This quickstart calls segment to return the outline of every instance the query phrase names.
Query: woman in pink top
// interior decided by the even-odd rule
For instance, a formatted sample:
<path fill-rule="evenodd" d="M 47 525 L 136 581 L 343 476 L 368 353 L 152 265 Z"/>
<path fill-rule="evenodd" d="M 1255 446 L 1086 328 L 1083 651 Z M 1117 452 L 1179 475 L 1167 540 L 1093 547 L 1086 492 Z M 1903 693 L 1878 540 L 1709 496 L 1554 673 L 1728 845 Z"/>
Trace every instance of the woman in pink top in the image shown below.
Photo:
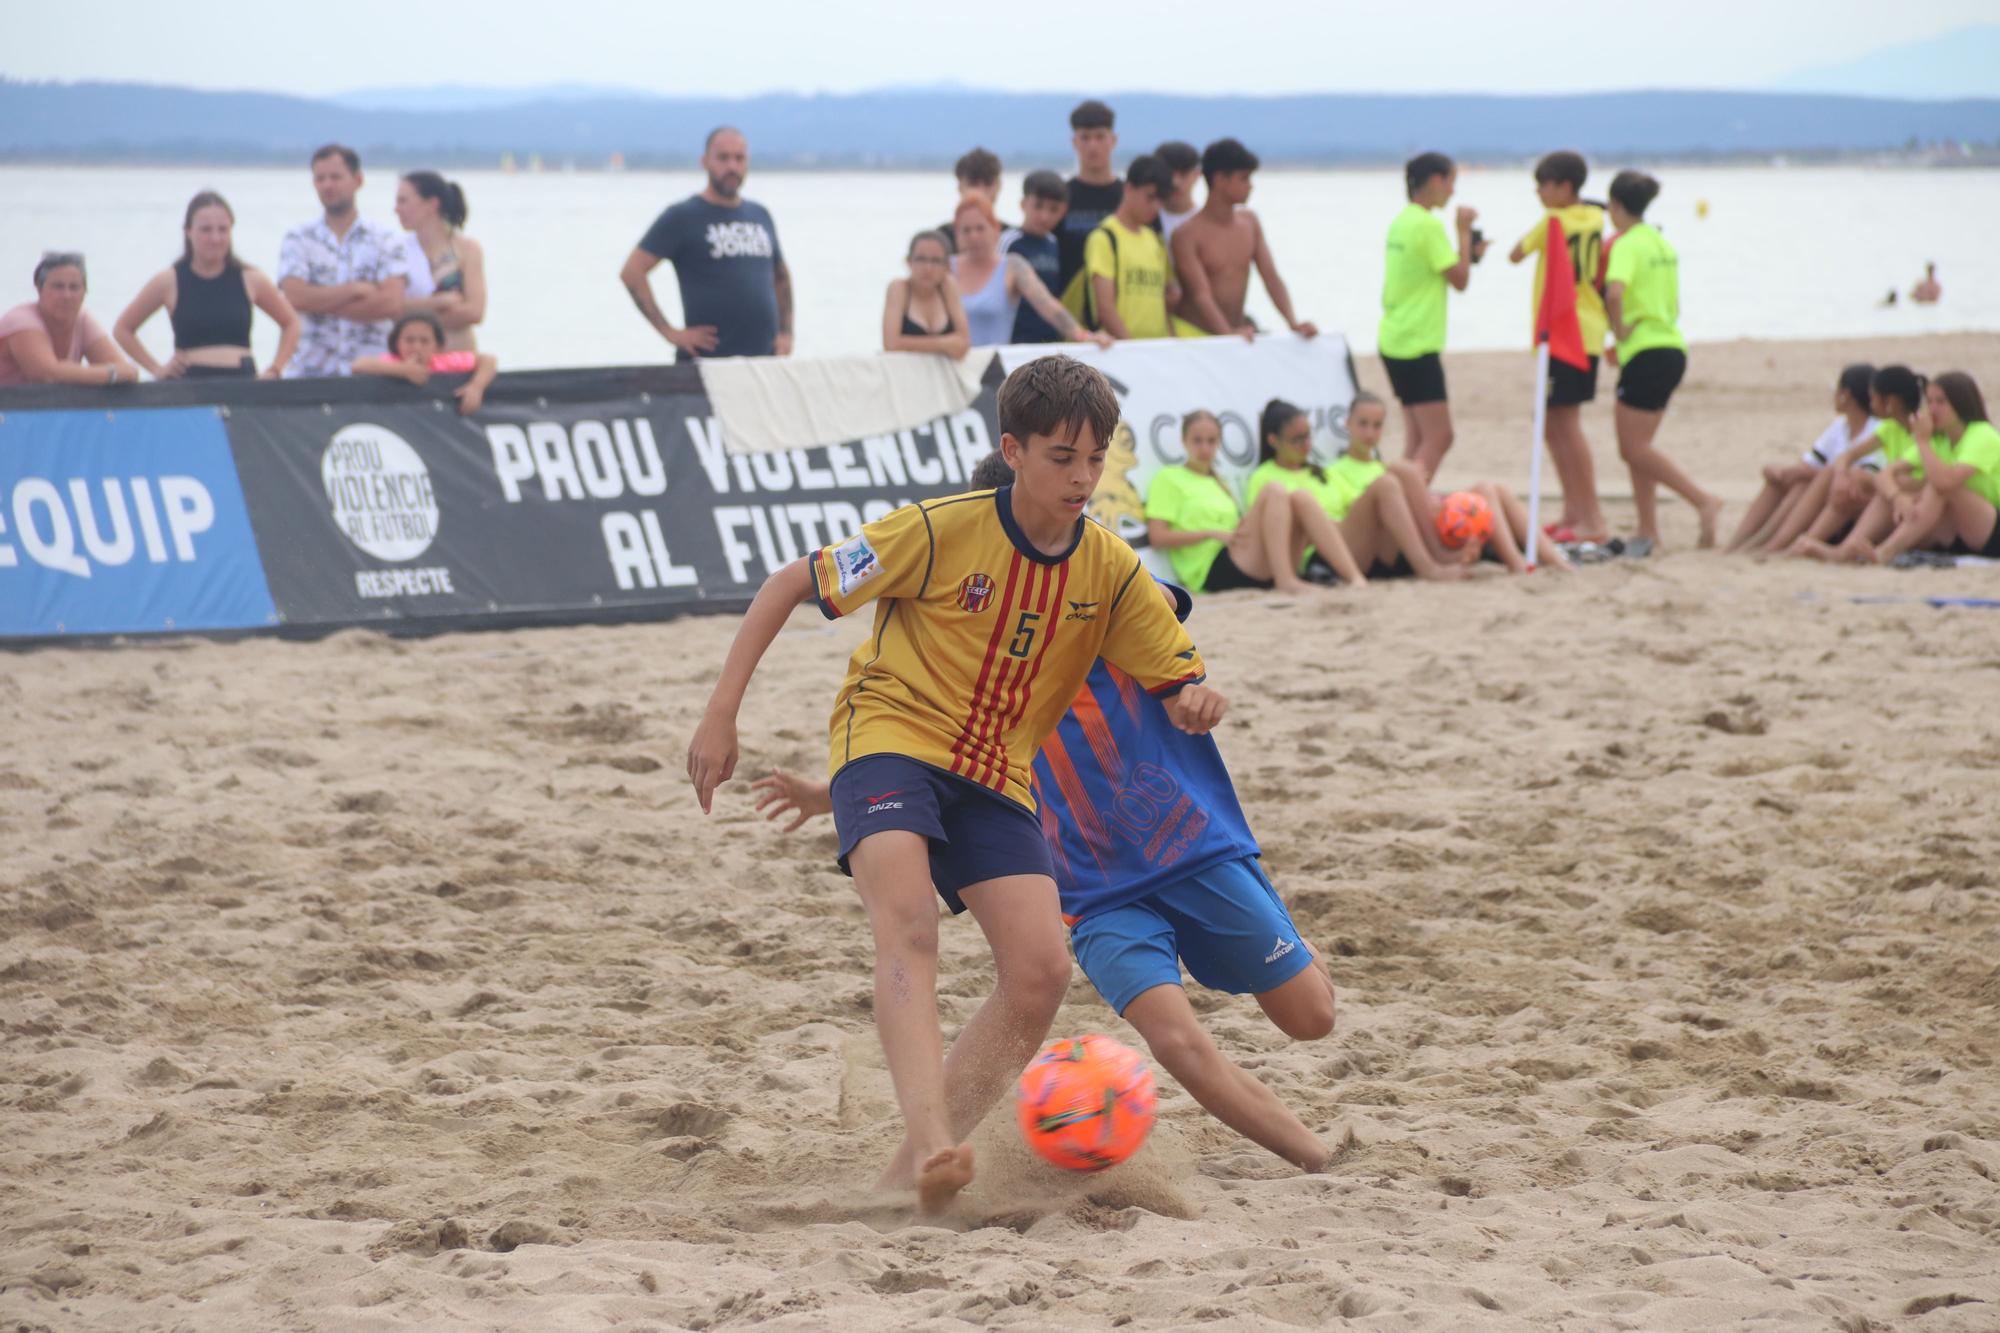
<path fill-rule="evenodd" d="M 483 394 L 497 374 L 497 361 L 491 354 L 468 351 L 442 351 L 445 337 L 441 322 L 431 313 L 421 312 L 404 315 L 392 328 L 388 341 L 390 352 L 387 356 L 358 358 L 352 365 L 353 374 L 400 378 L 420 387 L 434 374 L 471 374 L 468 382 L 454 391 L 461 416 L 477 412 L 483 403 Z"/>
<path fill-rule="evenodd" d="M 38 299 L 0 314 L 0 385 L 35 383 L 105 385 L 137 382 L 138 370 L 121 356 L 113 338 L 82 308 L 87 284 L 82 254 L 52 252 L 44 255 L 33 272 Z"/>

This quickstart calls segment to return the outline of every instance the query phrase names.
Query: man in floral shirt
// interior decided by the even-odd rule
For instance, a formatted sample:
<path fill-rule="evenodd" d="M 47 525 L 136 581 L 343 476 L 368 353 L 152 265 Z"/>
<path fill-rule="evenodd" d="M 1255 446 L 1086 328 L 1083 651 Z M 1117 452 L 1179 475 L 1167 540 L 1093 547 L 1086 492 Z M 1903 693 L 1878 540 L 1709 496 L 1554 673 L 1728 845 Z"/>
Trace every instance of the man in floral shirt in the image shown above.
<path fill-rule="evenodd" d="M 282 243 L 278 277 L 281 291 L 301 315 L 302 333 L 298 349 L 285 371 L 287 377 L 347 376 L 356 358 L 384 355 L 391 322 L 401 314 L 409 268 L 401 233 L 369 222 L 359 217 L 354 199 L 363 182 L 358 153 L 336 143 L 317 150 L 311 162 L 314 186 L 325 213 L 323 218 L 290 230 Z"/>

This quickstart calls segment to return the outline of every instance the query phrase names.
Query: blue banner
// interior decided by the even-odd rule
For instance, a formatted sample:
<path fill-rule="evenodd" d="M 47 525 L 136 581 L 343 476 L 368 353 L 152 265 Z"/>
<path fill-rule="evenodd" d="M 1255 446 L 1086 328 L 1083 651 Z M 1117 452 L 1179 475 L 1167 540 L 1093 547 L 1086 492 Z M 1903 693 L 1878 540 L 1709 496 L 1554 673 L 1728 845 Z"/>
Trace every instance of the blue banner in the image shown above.
<path fill-rule="evenodd" d="M 219 408 L 205 407 L 155 410 L 9 412 L 0 417 L 0 635 L 32 636 L 261 628 L 277 623 Z"/>

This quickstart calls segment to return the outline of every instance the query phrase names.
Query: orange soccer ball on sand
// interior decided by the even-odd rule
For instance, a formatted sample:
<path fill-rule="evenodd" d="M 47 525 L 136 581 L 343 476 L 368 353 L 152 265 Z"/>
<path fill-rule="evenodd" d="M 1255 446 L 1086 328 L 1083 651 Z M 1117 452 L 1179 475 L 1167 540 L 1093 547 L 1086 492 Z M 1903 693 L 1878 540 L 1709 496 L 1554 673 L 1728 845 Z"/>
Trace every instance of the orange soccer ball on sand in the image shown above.
<path fill-rule="evenodd" d="M 1157 1100 L 1152 1072 L 1138 1052 L 1106 1037 L 1094 1034 L 1049 1042 L 1021 1075 L 1017 1088 L 1017 1117 L 1024 1140 L 1044 1160 L 1069 1170 L 1098 1171 L 1125 1161 L 1142 1146 L 1155 1120 Z"/>
<path fill-rule="evenodd" d="M 1486 499 L 1476 492 L 1461 491 L 1445 496 L 1435 516 L 1440 539 L 1448 548 L 1459 549 L 1467 545 L 1484 546 L 1492 534 L 1494 519 L 1491 508 Z"/>

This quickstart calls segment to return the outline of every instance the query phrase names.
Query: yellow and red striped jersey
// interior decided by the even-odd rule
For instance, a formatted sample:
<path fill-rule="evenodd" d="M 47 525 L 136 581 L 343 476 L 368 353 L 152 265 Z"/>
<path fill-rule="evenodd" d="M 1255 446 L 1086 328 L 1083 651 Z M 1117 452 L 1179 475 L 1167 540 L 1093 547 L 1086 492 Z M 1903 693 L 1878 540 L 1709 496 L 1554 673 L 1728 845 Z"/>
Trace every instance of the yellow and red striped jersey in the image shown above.
<path fill-rule="evenodd" d="M 855 652 L 831 717 L 831 773 L 865 754 L 897 753 L 979 783 L 1033 810 L 1031 762 L 1101 656 L 1157 696 L 1169 695 L 1205 676 L 1200 656 L 1130 546 L 1095 522 L 1083 519 L 1069 552 L 1051 557 L 1037 551 L 1014 522 L 1009 488 L 942 498 L 904 507 L 812 557 L 812 571 L 821 608 L 832 619 L 876 602 L 874 632 Z"/>

